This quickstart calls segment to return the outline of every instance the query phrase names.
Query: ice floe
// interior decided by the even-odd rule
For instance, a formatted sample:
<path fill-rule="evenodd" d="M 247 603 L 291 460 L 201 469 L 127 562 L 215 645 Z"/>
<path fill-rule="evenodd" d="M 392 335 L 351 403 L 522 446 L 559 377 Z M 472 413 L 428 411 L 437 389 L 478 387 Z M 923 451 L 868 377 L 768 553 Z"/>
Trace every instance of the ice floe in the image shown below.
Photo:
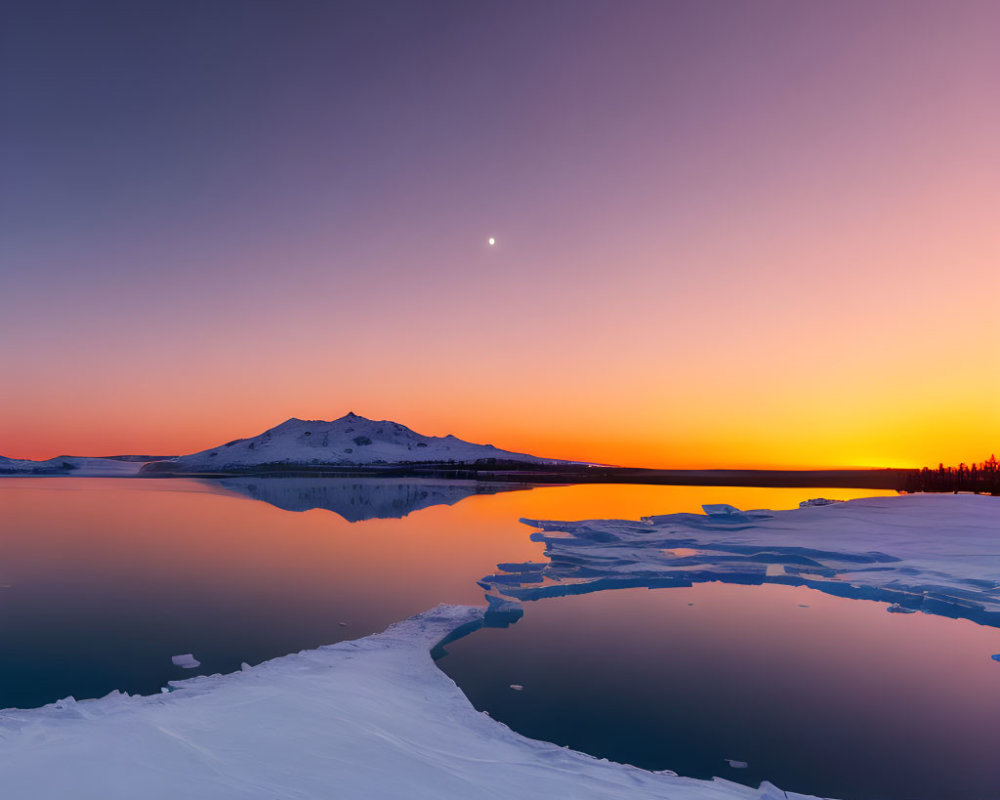
<path fill-rule="evenodd" d="M 531 536 L 545 544 L 549 562 L 540 571 L 537 564 L 501 564 L 500 571 L 479 581 L 492 594 L 517 600 L 528 600 L 614 588 L 686 586 L 712 580 L 745 584 L 775 583 L 808 586 L 835 595 L 888 602 L 894 612 L 922 611 L 1000 626 L 1000 498 L 974 495 L 907 495 L 808 505 L 788 511 L 742 511 L 726 505 L 706 505 L 704 514 L 677 514 L 647 517 L 640 521 L 602 520 L 571 522 L 521 520 L 541 530 Z"/>

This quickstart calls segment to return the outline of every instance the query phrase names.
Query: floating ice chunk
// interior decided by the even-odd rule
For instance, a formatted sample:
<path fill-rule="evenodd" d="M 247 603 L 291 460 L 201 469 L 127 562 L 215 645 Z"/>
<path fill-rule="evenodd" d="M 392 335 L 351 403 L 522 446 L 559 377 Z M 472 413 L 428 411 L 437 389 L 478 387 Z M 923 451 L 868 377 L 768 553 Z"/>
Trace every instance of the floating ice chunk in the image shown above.
<path fill-rule="evenodd" d="M 991 659 L 995 661 L 1000 662 L 1000 653 L 996 654 L 992 654 Z"/>
<path fill-rule="evenodd" d="M 736 769 L 744 769 L 748 767 L 748 762 L 743 761 L 739 760 L 726 758 L 727 759 L 723 759 L 728 763 L 731 768 Z"/>
<path fill-rule="evenodd" d="M 201 662 L 195 659 L 192 654 L 188 653 L 189 654 L 184 654 L 172 656 L 170 661 L 175 665 L 185 669 L 192 669 L 200 666 Z"/>
<path fill-rule="evenodd" d="M 485 627 L 504 628 L 517 621 L 523 616 L 524 611 L 520 602 L 490 594 L 485 594 L 489 606 L 484 618 Z"/>
<path fill-rule="evenodd" d="M 916 609 L 908 608 L 901 605 L 897 603 L 895 603 L 887 607 L 887 611 L 890 613 L 907 614 L 911 614 L 916 613 Z"/>
<path fill-rule="evenodd" d="M 524 687 L 523 685 L 517 684 L 511 684 L 509 688 L 515 691 L 523 691 Z"/>
<path fill-rule="evenodd" d="M 824 506 L 844 502 L 839 500 L 823 498 L 813 498 L 799 502 L 799 507 L 803 508 L 815 506 Z"/>

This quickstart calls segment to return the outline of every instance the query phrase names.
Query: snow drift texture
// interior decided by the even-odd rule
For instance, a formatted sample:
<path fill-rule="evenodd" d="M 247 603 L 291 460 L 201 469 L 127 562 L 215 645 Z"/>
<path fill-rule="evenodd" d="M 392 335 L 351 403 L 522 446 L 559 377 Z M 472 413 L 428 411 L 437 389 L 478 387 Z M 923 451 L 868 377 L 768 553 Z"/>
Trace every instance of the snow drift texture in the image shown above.
<path fill-rule="evenodd" d="M 501 572 L 483 579 L 481 585 L 493 593 L 523 600 L 631 586 L 684 586 L 711 580 L 748 584 L 774 583 L 804 585 L 835 595 L 892 602 L 892 610 L 919 610 L 1000 627 L 1000 498 L 972 495 L 912 495 L 861 499 L 843 503 L 812 505 L 789 511 L 740 511 L 730 506 L 705 506 L 706 514 L 677 514 L 647 517 L 641 521 L 601 520 L 562 522 L 521 520 L 542 530 L 531 537 L 545 543 L 548 563 L 500 564 Z"/>
<path fill-rule="evenodd" d="M 472 463 L 484 459 L 498 459 L 532 463 L 563 463 L 499 449 L 493 446 L 469 443 L 452 436 L 438 437 L 423 436 L 396 422 L 372 420 L 351 413 L 334 421 L 309 421 L 293 418 L 255 437 L 230 442 L 221 446 L 175 459 L 180 470 L 191 472 L 243 469 L 269 464 L 336 465 L 366 465 L 438 462 Z"/>

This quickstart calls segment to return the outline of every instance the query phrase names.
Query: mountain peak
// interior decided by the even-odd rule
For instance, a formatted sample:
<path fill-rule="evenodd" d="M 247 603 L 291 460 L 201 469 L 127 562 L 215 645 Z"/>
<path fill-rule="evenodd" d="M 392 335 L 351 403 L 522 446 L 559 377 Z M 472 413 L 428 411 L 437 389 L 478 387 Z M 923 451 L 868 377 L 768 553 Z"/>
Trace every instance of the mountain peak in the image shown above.
<path fill-rule="evenodd" d="M 303 419 L 296 417 L 291 417 L 273 428 L 269 429 L 272 431 L 284 431 L 307 425 L 318 426 L 335 426 L 345 424 L 354 424 L 373 423 L 374 421 L 362 416 L 358 415 L 353 412 L 349 412 L 340 418 L 330 420 L 320 419 Z"/>

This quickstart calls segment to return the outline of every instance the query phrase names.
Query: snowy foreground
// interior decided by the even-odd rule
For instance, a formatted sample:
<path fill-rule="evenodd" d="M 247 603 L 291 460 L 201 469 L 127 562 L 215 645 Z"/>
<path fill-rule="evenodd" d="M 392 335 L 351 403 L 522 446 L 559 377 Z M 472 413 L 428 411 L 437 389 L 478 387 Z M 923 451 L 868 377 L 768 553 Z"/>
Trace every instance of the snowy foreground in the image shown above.
<path fill-rule="evenodd" d="M 475 710 L 454 683 L 433 665 L 430 650 L 456 628 L 473 628 L 483 621 L 482 609 L 442 605 L 373 636 L 284 657 L 229 675 L 196 678 L 174 683 L 174 692 L 148 697 L 117 695 L 78 703 L 68 699 L 37 710 L 0 712 L 0 785 L 4 800 L 73 800 L 231 798 L 329 798 L 469 800 L 480 798 L 567 798 L 707 800 L 781 800 L 806 796 L 781 792 L 769 784 L 753 789 L 723 780 L 699 781 L 607 762 L 551 744 L 528 739 Z"/>
<path fill-rule="evenodd" d="M 787 511 L 741 511 L 726 505 L 705 506 L 706 514 L 678 514 L 648 517 L 641 521 L 603 520 L 556 522 L 521 520 L 540 529 L 531 538 L 545 543 L 548 563 L 500 564 L 501 572 L 483 579 L 480 584 L 493 595 L 522 600 L 636 586 L 668 587 L 715 580 L 732 583 L 805 585 L 833 595 L 889 602 L 889 611 L 934 613 L 1000 627 L 1000 497 L 966 495 L 915 495 L 858 499 L 844 503 L 818 504 Z"/>

